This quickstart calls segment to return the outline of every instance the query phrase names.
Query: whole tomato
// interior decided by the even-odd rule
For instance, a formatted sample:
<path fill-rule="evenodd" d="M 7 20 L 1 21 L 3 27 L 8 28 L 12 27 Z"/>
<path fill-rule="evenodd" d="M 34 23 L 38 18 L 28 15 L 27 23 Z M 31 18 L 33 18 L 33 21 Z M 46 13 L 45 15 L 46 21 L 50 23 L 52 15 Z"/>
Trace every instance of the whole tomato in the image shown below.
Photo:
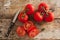
<path fill-rule="evenodd" d="M 51 12 L 46 13 L 48 14 L 44 14 L 44 19 L 46 22 L 50 22 L 54 20 L 54 14 Z"/>
<path fill-rule="evenodd" d="M 49 10 L 49 8 L 48 4 L 45 3 L 45 2 L 43 2 L 39 4 L 38 9 L 41 13 L 46 13 L 44 12 Z"/>
<path fill-rule="evenodd" d="M 24 23 L 28 21 L 28 15 L 22 12 L 18 15 L 18 19 L 19 21 Z"/>
<path fill-rule="evenodd" d="M 33 22 L 31 21 L 26 21 L 28 22 L 24 23 L 23 28 L 28 31 L 33 25 Z"/>
<path fill-rule="evenodd" d="M 25 35 L 26 33 L 23 27 L 22 26 L 18 26 L 17 30 L 16 31 L 17 35 L 20 37 L 26 36 Z"/>
<path fill-rule="evenodd" d="M 33 14 L 33 13 L 35 10 L 34 6 L 31 4 L 27 4 L 25 8 L 25 12 L 29 15 Z"/>
<path fill-rule="evenodd" d="M 35 29 L 34 29 L 29 32 L 28 33 L 29 37 L 32 38 L 38 35 L 39 31 L 36 27 Z"/>
<path fill-rule="evenodd" d="M 34 20 L 38 22 L 42 22 L 43 18 L 42 14 L 40 12 L 36 12 L 35 14 L 34 12 Z"/>

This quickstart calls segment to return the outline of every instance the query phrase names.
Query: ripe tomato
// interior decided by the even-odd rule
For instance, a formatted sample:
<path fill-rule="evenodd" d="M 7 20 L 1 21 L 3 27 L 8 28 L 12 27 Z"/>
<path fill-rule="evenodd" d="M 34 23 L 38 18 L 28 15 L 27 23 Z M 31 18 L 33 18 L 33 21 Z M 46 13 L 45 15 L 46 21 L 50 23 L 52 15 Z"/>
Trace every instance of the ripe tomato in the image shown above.
<path fill-rule="evenodd" d="M 36 36 L 37 34 L 38 36 L 39 31 L 36 27 L 35 29 L 31 30 L 28 34 L 30 38 L 32 38 Z"/>
<path fill-rule="evenodd" d="M 24 14 L 26 13 L 21 12 L 18 16 L 18 20 L 22 22 L 27 22 L 28 20 L 28 15 Z"/>
<path fill-rule="evenodd" d="M 33 13 L 35 10 L 34 6 L 31 4 L 27 4 L 25 8 L 25 10 L 28 15 L 33 14 Z"/>
<path fill-rule="evenodd" d="M 24 24 L 23 26 L 25 30 L 27 30 L 34 25 L 33 24 L 31 21 L 29 21 L 25 23 Z"/>
<path fill-rule="evenodd" d="M 41 13 L 43 12 L 44 14 L 46 10 L 47 12 L 49 10 L 49 6 L 45 3 L 43 2 L 39 4 L 38 9 Z"/>
<path fill-rule="evenodd" d="M 50 22 L 54 20 L 54 16 L 52 12 L 48 12 L 48 16 L 47 14 L 44 14 L 44 19 L 46 22 Z"/>
<path fill-rule="evenodd" d="M 36 27 L 37 26 L 33 25 L 26 31 L 29 32 L 34 29 L 36 29 Z"/>
<path fill-rule="evenodd" d="M 23 27 L 18 26 L 17 31 L 16 29 L 16 34 L 17 32 L 18 36 L 22 37 L 25 36 L 26 33 Z"/>
<path fill-rule="evenodd" d="M 44 17 L 40 14 L 42 13 L 36 12 L 34 15 L 34 17 L 35 21 L 40 22 L 42 22 L 43 18 Z"/>

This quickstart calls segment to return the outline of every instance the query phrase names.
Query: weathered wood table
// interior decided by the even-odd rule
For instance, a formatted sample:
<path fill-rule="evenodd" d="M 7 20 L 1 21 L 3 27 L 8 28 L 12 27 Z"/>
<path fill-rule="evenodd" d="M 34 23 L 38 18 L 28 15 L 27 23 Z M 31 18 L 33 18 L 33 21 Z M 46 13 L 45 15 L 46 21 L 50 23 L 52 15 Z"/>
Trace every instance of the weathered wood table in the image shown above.
<path fill-rule="evenodd" d="M 30 39 L 26 34 L 26 36 L 22 38 L 18 37 L 16 33 L 16 29 L 18 25 L 22 25 L 22 23 L 20 23 L 17 19 L 17 22 L 16 22 L 14 27 L 11 32 L 9 37 L 8 38 L 4 37 L 5 33 L 6 33 L 9 26 L 12 18 L 16 12 L 20 9 L 23 10 L 26 4 L 30 3 L 34 5 L 36 8 L 37 9 L 39 3 L 44 2 L 45 2 L 51 7 L 56 10 L 53 12 L 56 19 L 54 19 L 54 21 L 49 23 L 45 23 L 39 24 L 35 23 L 35 24 L 37 27 L 37 28 L 41 30 L 43 28 L 45 28 L 45 30 L 40 33 L 39 34 L 39 35 L 34 38 L 36 40 L 38 40 L 43 39 L 41 40 L 46 39 L 47 40 L 47 39 L 51 40 L 56 39 L 54 40 L 59 39 L 60 39 L 60 0 L 0 0 L 0 40 L 5 39 L 6 40 L 10 39 L 8 40 L 34 40 L 32 39 Z"/>

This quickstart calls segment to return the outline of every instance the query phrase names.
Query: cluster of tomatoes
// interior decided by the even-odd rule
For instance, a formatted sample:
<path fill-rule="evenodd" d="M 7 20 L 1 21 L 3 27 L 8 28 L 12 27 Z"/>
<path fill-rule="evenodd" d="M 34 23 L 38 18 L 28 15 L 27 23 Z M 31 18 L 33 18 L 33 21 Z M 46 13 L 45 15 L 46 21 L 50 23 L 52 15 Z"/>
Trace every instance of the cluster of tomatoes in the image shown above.
<path fill-rule="evenodd" d="M 23 26 L 19 26 L 17 29 L 17 34 L 20 36 L 24 36 L 26 33 L 27 32 L 30 38 L 31 37 L 35 37 L 39 32 L 39 31 L 33 23 L 32 21 L 29 21 L 29 17 L 30 15 L 34 20 L 34 21 L 42 23 L 41 22 L 43 21 L 48 22 L 52 22 L 54 20 L 54 16 L 53 12 L 50 11 L 49 9 L 50 9 L 48 5 L 46 3 L 42 2 L 43 3 L 40 3 L 37 10 L 35 8 L 32 4 L 27 4 L 24 10 L 21 12 L 20 13 L 18 16 L 18 19 L 19 21 L 24 23 L 24 25 Z M 32 15 L 33 16 L 31 16 L 31 15 Z"/>
<path fill-rule="evenodd" d="M 21 26 L 18 26 L 17 31 L 18 36 L 22 37 L 25 36 L 26 32 L 30 38 L 32 38 L 36 36 L 39 32 L 39 31 L 34 24 L 30 21 L 27 22 L 23 24 L 25 25 Z"/>

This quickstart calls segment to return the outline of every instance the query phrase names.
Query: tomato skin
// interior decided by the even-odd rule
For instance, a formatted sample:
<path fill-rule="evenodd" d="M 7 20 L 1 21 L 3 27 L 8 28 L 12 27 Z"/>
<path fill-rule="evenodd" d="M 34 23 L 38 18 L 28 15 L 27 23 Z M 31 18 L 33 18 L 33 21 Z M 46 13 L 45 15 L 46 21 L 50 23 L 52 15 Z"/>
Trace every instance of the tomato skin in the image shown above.
<path fill-rule="evenodd" d="M 44 14 L 44 20 L 47 22 L 52 22 L 54 19 L 54 14 L 52 12 L 48 12 L 48 15 Z"/>
<path fill-rule="evenodd" d="M 43 13 L 45 13 L 45 11 L 48 11 L 49 10 L 49 6 L 45 2 L 43 2 L 39 4 L 38 9 L 41 13 L 43 12 Z M 44 7 L 44 9 L 42 7 Z M 44 10 L 45 9 L 45 10 Z"/>
<path fill-rule="evenodd" d="M 35 10 L 34 6 L 31 4 L 27 4 L 25 8 L 26 13 L 29 15 L 33 14 Z"/>
<path fill-rule="evenodd" d="M 26 24 L 25 22 L 23 26 L 25 30 L 29 30 L 31 26 L 32 27 L 33 26 L 33 22 L 31 21 L 27 21 Z"/>
<path fill-rule="evenodd" d="M 39 31 L 36 27 L 35 29 L 31 30 L 28 34 L 30 38 L 32 38 L 36 36 L 37 34 L 38 36 Z"/>
<path fill-rule="evenodd" d="M 38 22 L 42 22 L 43 18 L 44 17 L 40 14 L 42 13 L 36 12 L 34 15 L 34 20 Z"/>
<path fill-rule="evenodd" d="M 26 13 L 21 12 L 18 16 L 18 19 L 19 21 L 24 23 L 28 21 L 28 15 L 24 14 Z"/>
<path fill-rule="evenodd" d="M 26 33 L 23 27 L 18 26 L 17 30 L 16 31 L 17 35 L 20 37 L 24 37 Z"/>

